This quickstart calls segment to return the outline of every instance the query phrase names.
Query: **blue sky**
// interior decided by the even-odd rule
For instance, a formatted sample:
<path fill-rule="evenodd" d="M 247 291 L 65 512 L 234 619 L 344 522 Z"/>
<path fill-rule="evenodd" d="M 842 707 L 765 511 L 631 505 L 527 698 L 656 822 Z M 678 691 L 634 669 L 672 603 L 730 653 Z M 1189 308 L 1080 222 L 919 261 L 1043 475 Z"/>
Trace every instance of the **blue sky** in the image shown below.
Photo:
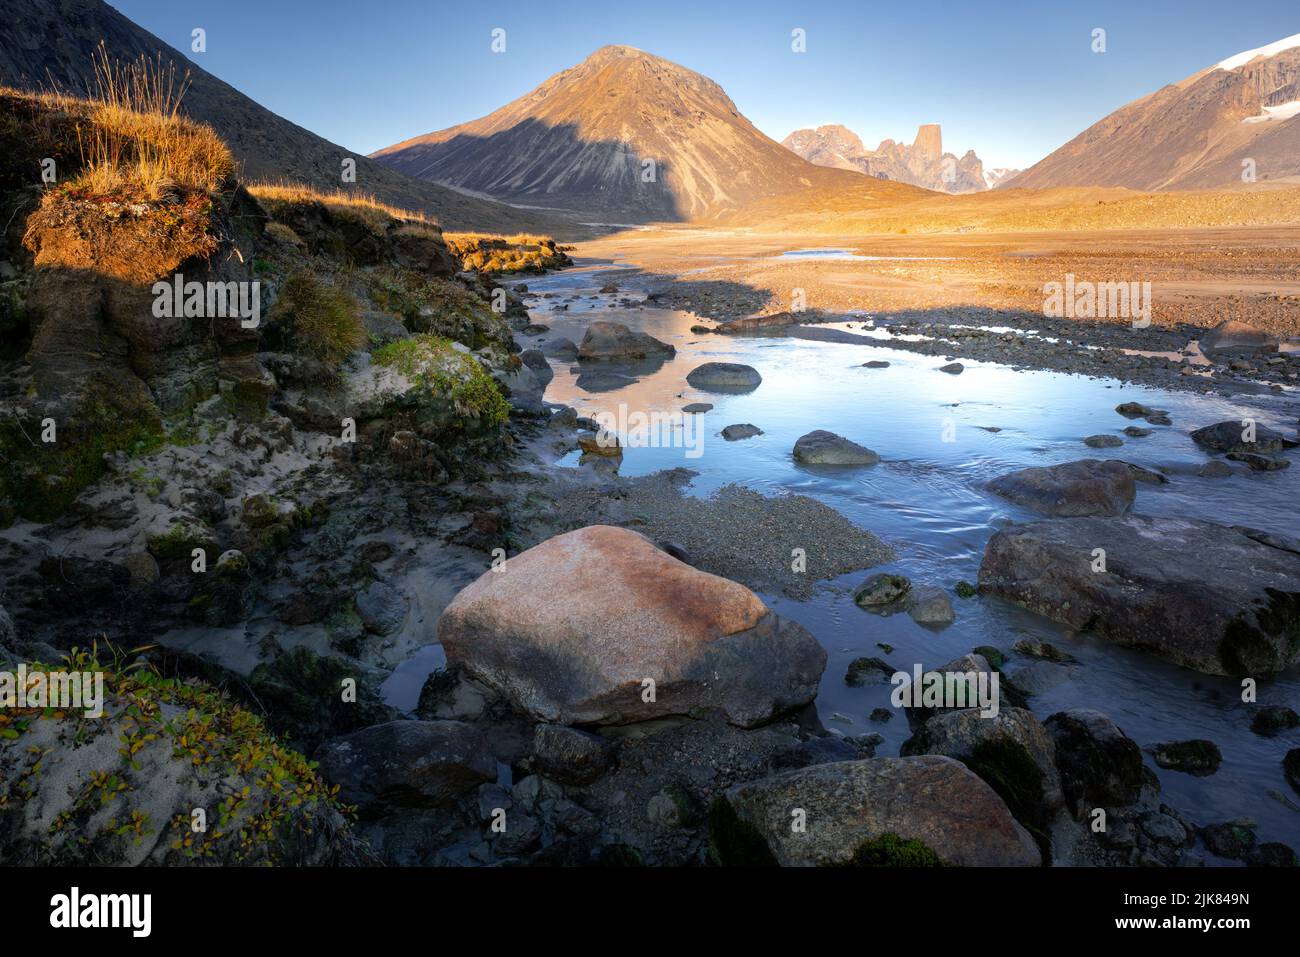
<path fill-rule="evenodd" d="M 480 117 L 608 43 L 632 44 L 716 79 L 759 129 L 778 140 L 797 128 L 839 121 L 859 133 L 870 148 L 886 137 L 910 142 L 919 123 L 942 123 L 946 148 L 960 154 L 973 147 L 989 167 L 1030 165 L 1115 108 L 1243 50 L 1300 32 L 1298 0 L 1066 2 L 1062 0 L 925 0 L 921 2 L 724 2 L 664 0 L 441 2 L 437 0 L 110 0 L 118 10 L 187 54 L 194 26 L 207 31 L 207 52 L 189 54 L 196 62 L 269 108 L 330 140 L 366 154 L 402 139 Z M 790 52 L 791 29 L 806 30 L 807 53 Z M 491 30 L 506 29 L 506 53 L 490 52 Z M 1091 32 L 1106 29 L 1107 52 L 1091 52 Z"/>

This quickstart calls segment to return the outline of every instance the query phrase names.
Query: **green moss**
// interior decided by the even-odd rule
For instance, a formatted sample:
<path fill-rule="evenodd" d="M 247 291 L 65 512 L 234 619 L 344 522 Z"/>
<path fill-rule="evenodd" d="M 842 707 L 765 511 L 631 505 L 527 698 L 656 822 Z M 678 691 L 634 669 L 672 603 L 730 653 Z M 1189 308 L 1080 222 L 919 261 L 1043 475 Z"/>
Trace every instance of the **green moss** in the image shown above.
<path fill-rule="evenodd" d="M 849 862 L 844 865 L 854 867 L 891 867 L 930 868 L 947 866 L 934 851 L 918 839 L 905 839 L 893 833 L 888 833 L 864 842 L 856 848 Z"/>
<path fill-rule="evenodd" d="M 190 559 L 195 548 L 202 548 L 209 552 L 215 551 L 215 545 L 210 530 L 203 526 L 193 523 L 182 522 L 171 526 L 165 532 L 149 537 L 147 544 L 148 551 L 160 562 Z M 213 560 L 218 556 L 212 555 Z"/>
<path fill-rule="evenodd" d="M 961 759 L 971 771 L 981 778 L 1004 800 L 1012 814 L 1033 836 L 1046 857 L 1050 851 L 1047 829 L 1050 822 L 1044 798 L 1043 773 L 1025 747 L 1009 737 L 997 737 L 978 743 L 970 755 Z"/>
<path fill-rule="evenodd" d="M 1006 660 L 1006 656 L 998 649 L 992 646 L 980 646 L 972 649 L 972 653 L 984 657 L 994 671 L 999 670 Z"/>
<path fill-rule="evenodd" d="M 400 316 L 408 330 L 415 333 L 426 333 L 459 342 L 473 350 L 494 346 L 506 351 L 513 335 L 503 316 L 492 310 L 488 303 L 461 285 L 421 274 L 413 270 L 380 270 L 371 277 L 370 296 L 380 308 Z"/>
<path fill-rule="evenodd" d="M 779 865 L 762 834 L 750 823 L 741 819 L 725 797 L 717 797 L 711 805 L 708 814 L 710 841 L 709 857 L 718 865 L 733 867 L 775 867 Z"/>
<path fill-rule="evenodd" d="M 974 597 L 977 593 L 977 589 L 975 585 L 965 580 L 961 580 L 956 583 L 955 591 L 958 596 L 963 599 L 968 599 Z"/>
<path fill-rule="evenodd" d="M 492 378 L 473 356 L 453 349 L 449 341 L 429 334 L 420 334 L 379 347 L 372 355 L 377 364 L 393 368 L 434 395 L 449 400 L 459 414 L 477 419 L 482 425 L 495 426 L 505 423 L 509 414 L 509 405 Z"/>
<path fill-rule="evenodd" d="M 123 451 L 130 455 L 147 455 L 162 447 L 167 439 L 158 411 L 152 404 L 144 406 L 111 392 L 107 385 L 92 385 L 83 401 L 57 427 L 57 442 L 43 443 L 41 414 L 0 413 L 0 499 L 20 516 L 38 522 L 50 522 L 63 513 L 78 495 L 106 472 L 105 454 Z"/>

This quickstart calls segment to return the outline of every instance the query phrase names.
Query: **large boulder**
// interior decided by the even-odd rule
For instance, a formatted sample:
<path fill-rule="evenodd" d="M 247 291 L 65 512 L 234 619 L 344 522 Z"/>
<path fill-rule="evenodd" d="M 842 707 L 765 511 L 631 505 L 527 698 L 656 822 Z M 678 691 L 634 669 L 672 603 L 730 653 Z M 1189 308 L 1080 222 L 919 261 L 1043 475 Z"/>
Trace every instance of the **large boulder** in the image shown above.
<path fill-rule="evenodd" d="M 598 319 L 589 325 L 578 351 L 578 358 L 584 360 L 625 360 L 642 359 L 654 356 L 675 356 L 676 348 L 645 333 L 632 330 L 622 324 Z"/>
<path fill-rule="evenodd" d="M 1279 672 L 1300 659 L 1300 554 L 1279 545 L 1269 536 L 1203 521 L 1130 515 L 1115 519 L 1086 518 L 1042 521 L 1004 528 L 990 538 L 979 573 L 979 591 L 1003 597 L 1076 628 L 1089 629 L 1117 644 L 1150 652 L 1183 666 L 1209 674 L 1254 676 Z"/>
<path fill-rule="evenodd" d="M 321 774 L 340 787 L 340 797 L 348 803 L 373 808 L 445 804 L 497 777 L 496 762 L 481 732 L 458 721 L 395 720 L 323 742 L 315 754 Z"/>
<path fill-rule="evenodd" d="M 813 700 L 826 662 L 826 650 L 799 624 L 777 617 L 745 586 L 695 569 L 675 559 L 634 531 L 608 526 L 590 526 L 548 540 L 516 556 L 462 590 L 443 613 L 437 629 L 449 662 L 498 691 L 519 709 L 542 721 L 567 724 L 614 724 L 718 710 L 733 724 L 749 727 Z"/>
<path fill-rule="evenodd" d="M 714 849 L 723 864 L 796 866 L 885 865 L 1039 866 L 1043 859 L 1031 836 L 1016 822 L 1000 796 L 960 762 L 944 756 L 899 757 L 886 757 L 820 764 L 737 785 L 724 793 L 711 810 L 710 823 Z"/>
<path fill-rule="evenodd" d="M 1025 468 L 996 478 L 988 483 L 989 490 L 1039 514 L 1055 517 L 1067 517 L 1122 514 L 1132 505 L 1136 492 L 1135 481 L 1129 468 L 1121 461 L 1085 459 L 1053 466 Z"/>
<path fill-rule="evenodd" d="M 1198 341 L 1203 352 L 1212 357 L 1240 355 L 1252 355 L 1258 352 L 1275 353 L 1279 347 L 1279 339 L 1273 334 L 1257 328 L 1239 320 L 1223 320 Z"/>
<path fill-rule="evenodd" d="M 1053 739 L 1057 765 L 1067 806 L 1077 819 L 1085 819 L 1095 807 L 1113 808 L 1137 802 L 1142 787 L 1144 766 L 1141 751 L 1137 743 L 1125 735 L 1108 716 L 1091 709 L 1075 709 L 1054 714 L 1047 719 L 1044 726 Z"/>
<path fill-rule="evenodd" d="M 716 392 L 742 392 L 751 391 L 761 384 L 763 378 L 753 367 L 737 363 L 707 362 L 693 369 L 687 376 L 688 383 L 697 389 Z"/>
<path fill-rule="evenodd" d="M 975 709 L 948 711 L 929 720 L 903 745 L 902 755 L 936 754 L 958 759 L 988 783 L 1006 802 L 1018 820 L 1038 834 L 1044 834 L 1051 821 L 1064 807 L 1062 784 L 1056 765 L 1054 742 L 1044 726 L 1027 709 L 1008 708 L 991 717 L 984 717 Z"/>
<path fill-rule="evenodd" d="M 874 451 L 828 431 L 816 430 L 799 438 L 794 446 L 793 455 L 796 461 L 808 465 L 853 466 L 874 464 L 880 461 L 879 455 Z"/>
<path fill-rule="evenodd" d="M 1295 447 L 1297 443 L 1278 432 L 1261 425 L 1234 420 L 1227 420 L 1191 432 L 1191 437 L 1199 445 L 1214 452 L 1233 453 L 1267 453 Z"/>

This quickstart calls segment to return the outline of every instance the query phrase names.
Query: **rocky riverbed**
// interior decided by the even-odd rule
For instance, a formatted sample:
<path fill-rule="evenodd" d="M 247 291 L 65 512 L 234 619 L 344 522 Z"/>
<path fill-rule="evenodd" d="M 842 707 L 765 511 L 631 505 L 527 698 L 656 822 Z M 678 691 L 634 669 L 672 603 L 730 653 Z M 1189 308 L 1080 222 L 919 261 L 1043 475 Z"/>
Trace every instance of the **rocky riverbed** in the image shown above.
<path fill-rule="evenodd" d="M 598 265 L 510 282 L 512 346 L 485 362 L 513 406 L 499 447 L 460 445 L 394 427 L 403 389 L 360 361 L 347 372 L 348 389 L 375 401 L 355 447 L 324 429 L 354 402 L 306 383 L 273 398 L 268 416 L 231 424 L 217 403 L 196 408 L 193 444 L 119 460 L 53 524 L 19 520 L 0 535 L 6 582 L 0 640 L 9 660 L 51 660 L 91 635 L 137 651 L 161 674 L 213 683 L 309 757 L 351 810 L 347 828 L 325 807 L 330 839 L 291 860 L 466 866 L 526 864 L 1291 864 L 1300 840 L 1295 624 L 1300 583 L 1293 471 L 1225 457 L 1236 452 L 1289 463 L 1297 409 L 1290 387 L 1211 390 L 1178 373 L 1140 387 L 1061 371 L 1034 346 L 1005 364 L 1005 331 L 987 331 L 988 349 L 930 351 L 902 335 L 864 333 L 860 318 L 745 336 L 702 331 L 701 317 L 647 301 L 665 279 Z M 890 676 L 916 667 L 999 680 L 997 717 L 962 708 L 896 707 Z M 1190 438 L 1194 428 L 1246 419 L 1261 429 L 1245 449 L 1211 448 Z M 1098 461 L 1027 483 L 1033 494 L 1000 494 L 997 483 L 1023 469 Z M 196 542 L 223 558 L 199 588 L 184 561 Z M 1266 580 L 1204 567 L 1216 563 L 1267 569 Z M 1106 466 L 1085 438 L 1115 435 Z M 1183 606 L 1202 630 L 1191 636 L 1173 614 Z M 1099 589 L 1093 548 L 1112 562 Z M 1242 701 L 1241 678 L 1256 680 L 1256 700 Z"/>

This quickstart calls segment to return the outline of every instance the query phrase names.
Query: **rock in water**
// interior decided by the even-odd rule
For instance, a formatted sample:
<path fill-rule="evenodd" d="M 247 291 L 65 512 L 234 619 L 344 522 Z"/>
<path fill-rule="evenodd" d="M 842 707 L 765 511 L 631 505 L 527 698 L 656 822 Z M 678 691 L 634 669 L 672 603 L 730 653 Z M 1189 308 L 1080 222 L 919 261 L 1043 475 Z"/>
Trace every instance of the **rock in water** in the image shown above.
<path fill-rule="evenodd" d="M 443 613 L 437 630 L 450 662 L 495 689 L 519 709 L 542 721 L 567 724 L 614 724 L 718 710 L 733 724 L 748 728 L 814 699 L 826 661 L 826 650 L 799 624 L 777 617 L 745 586 L 695 569 L 672 558 L 635 531 L 608 526 L 591 526 L 552 538 L 506 561 L 501 572 L 489 571 L 459 593 Z"/>
<path fill-rule="evenodd" d="M 1143 762 L 1140 747 L 1105 715 L 1094 710 L 1077 709 L 1053 714 L 1043 724 L 1054 740 L 1056 760 L 1067 805 L 1076 819 L 1083 820 L 1096 807 L 1112 808 L 1131 804 L 1138 800 L 1143 780 Z"/>
<path fill-rule="evenodd" d="M 1098 434 L 1087 437 L 1083 440 L 1084 444 L 1092 448 L 1105 448 L 1118 447 L 1124 445 L 1123 440 L 1116 436 L 1105 434 Z"/>
<path fill-rule="evenodd" d="M 879 462 L 879 455 L 874 451 L 835 434 L 824 430 L 816 430 L 805 435 L 798 439 L 793 450 L 793 455 L 796 461 L 808 465 L 854 466 L 875 464 Z"/>
<path fill-rule="evenodd" d="M 964 370 L 964 365 L 959 362 L 952 362 L 940 367 L 939 371 L 954 375 L 961 374 Z"/>
<path fill-rule="evenodd" d="M 988 542 L 979 575 L 980 592 L 1003 597 L 1076 628 L 1087 628 L 1117 644 L 1150 652 L 1180 665 L 1212 675 L 1255 675 L 1276 673 L 1300 660 L 1300 555 L 1239 530 L 1203 521 L 1129 515 L 1116 519 L 1087 518 L 1041 521 L 1001 529 Z"/>
<path fill-rule="evenodd" d="M 1043 859 L 1032 838 L 1014 818 L 1000 796 L 960 762 L 947 757 L 928 755 L 916 757 L 885 757 L 814 765 L 731 787 L 715 804 L 710 815 L 711 837 L 721 859 L 727 865 L 777 864 L 782 866 L 885 865 L 1039 866 Z M 792 808 L 804 811 L 805 830 L 792 829 Z"/>
<path fill-rule="evenodd" d="M 762 430 L 751 424 L 745 423 L 729 425 L 723 428 L 721 432 L 723 438 L 727 441 L 736 441 L 764 434 Z"/>
<path fill-rule="evenodd" d="M 688 383 L 698 389 L 719 392 L 740 392 L 753 390 L 762 382 L 762 376 L 752 367 L 744 364 L 713 362 L 708 362 L 697 367 L 688 374 L 687 379 Z"/>
<path fill-rule="evenodd" d="M 1134 501 L 1136 490 L 1135 481 L 1128 466 L 1119 461 L 1086 459 L 1054 466 L 1025 468 L 996 478 L 987 484 L 989 490 L 1022 506 L 1044 515 L 1056 517 L 1067 517 L 1123 514 Z"/>
<path fill-rule="evenodd" d="M 578 357 L 585 360 L 640 359 L 655 356 L 671 356 L 676 354 L 676 348 L 645 333 L 633 331 L 623 324 L 602 320 L 592 321 L 588 327 L 578 351 Z"/>
<path fill-rule="evenodd" d="M 1239 421 L 1228 420 L 1195 430 L 1191 434 L 1192 439 L 1204 448 L 1219 452 L 1260 453 L 1275 452 L 1296 446 L 1296 442 L 1273 430 L 1261 425 L 1245 425 Z"/>

